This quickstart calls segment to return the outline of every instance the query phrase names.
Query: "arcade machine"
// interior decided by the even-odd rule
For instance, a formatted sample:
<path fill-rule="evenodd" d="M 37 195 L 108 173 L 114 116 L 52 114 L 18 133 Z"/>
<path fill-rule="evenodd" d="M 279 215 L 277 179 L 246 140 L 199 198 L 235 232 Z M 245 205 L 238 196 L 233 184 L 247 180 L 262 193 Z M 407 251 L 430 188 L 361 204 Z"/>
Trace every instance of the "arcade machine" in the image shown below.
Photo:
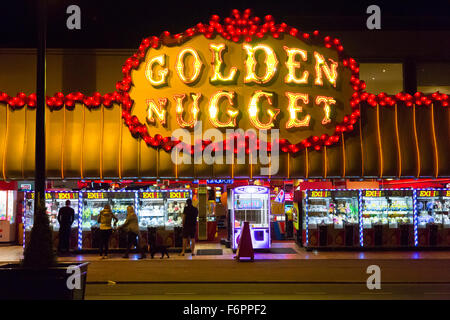
<path fill-rule="evenodd" d="M 98 220 L 99 214 L 106 204 L 109 204 L 114 214 L 118 219 L 117 226 L 119 226 L 125 222 L 127 214 L 127 206 L 131 205 L 136 209 L 136 193 L 133 191 L 87 191 L 82 193 L 83 199 L 83 212 L 81 221 L 82 229 L 82 248 L 99 248 L 99 232 L 99 225 Z M 110 248 L 126 247 L 126 239 L 124 235 L 119 236 L 119 232 L 113 232 L 110 242 Z"/>
<path fill-rule="evenodd" d="M 364 244 L 365 247 L 378 246 L 389 247 L 414 246 L 414 227 L 413 190 L 409 189 L 377 189 L 375 190 L 361 190 L 361 202 L 360 207 L 362 211 Z"/>
<path fill-rule="evenodd" d="M 0 243 L 5 242 L 11 242 L 15 241 L 16 237 L 16 227 L 16 218 L 16 200 L 17 192 L 12 190 L 5 190 L 0 192 Z"/>
<path fill-rule="evenodd" d="M 67 199 L 71 202 L 70 206 L 75 210 L 75 218 L 71 230 L 70 245 L 71 249 L 76 249 L 78 244 L 79 212 L 79 191 L 47 191 L 45 197 L 46 198 L 45 203 L 46 209 L 49 219 L 50 226 L 53 231 L 53 235 L 54 247 L 57 248 L 59 239 L 59 224 L 57 220 L 57 216 L 60 208 L 65 206 Z M 25 210 L 24 219 L 25 239 L 28 240 L 34 221 L 34 192 L 26 192 L 25 197 Z"/>
<path fill-rule="evenodd" d="M 418 224 L 417 229 L 418 237 L 418 241 L 417 245 L 421 247 L 448 246 L 450 245 L 450 190 L 446 189 L 420 189 L 416 191 L 417 199 L 416 211 Z"/>
<path fill-rule="evenodd" d="M 156 227 L 165 225 L 165 191 L 149 191 L 147 192 L 139 192 L 138 199 L 138 209 L 139 225 L 141 230 L 147 230 L 147 227 Z"/>
<path fill-rule="evenodd" d="M 284 237 L 287 239 L 292 239 L 294 235 L 293 218 L 294 205 L 293 200 L 293 191 L 287 191 L 286 189 L 285 193 L 284 206 L 286 224 L 285 225 L 285 232 L 286 236 Z"/>
<path fill-rule="evenodd" d="M 182 221 L 184 208 L 186 205 L 186 200 L 192 197 L 192 190 L 183 189 L 171 189 L 167 190 L 166 197 L 166 208 L 165 225 L 165 229 L 161 236 L 163 243 L 171 247 L 182 247 Z"/>
<path fill-rule="evenodd" d="M 231 225 L 232 249 L 236 250 L 239 243 L 241 228 L 246 220 L 250 225 L 250 230 L 253 248 L 256 249 L 265 249 L 271 247 L 270 222 L 270 191 L 268 187 L 253 186 L 243 186 L 232 189 L 232 196 Z"/>
<path fill-rule="evenodd" d="M 272 240 L 285 240 L 286 230 L 286 225 L 285 200 L 285 192 L 283 189 L 275 188 L 273 193 L 271 195 L 271 234 Z"/>
<path fill-rule="evenodd" d="M 303 208 L 304 212 L 303 223 L 303 232 L 304 246 L 309 248 L 320 247 L 343 247 L 341 246 L 353 247 L 359 245 L 359 229 L 358 190 L 305 190 L 303 196 Z"/>
<path fill-rule="evenodd" d="M 166 214 L 165 203 L 166 194 L 165 190 L 153 190 L 145 192 L 138 192 L 138 199 L 137 214 L 139 219 L 140 235 L 142 238 L 144 243 L 148 243 L 148 233 L 154 231 L 156 235 L 156 228 L 164 228 L 165 224 L 165 218 Z"/>

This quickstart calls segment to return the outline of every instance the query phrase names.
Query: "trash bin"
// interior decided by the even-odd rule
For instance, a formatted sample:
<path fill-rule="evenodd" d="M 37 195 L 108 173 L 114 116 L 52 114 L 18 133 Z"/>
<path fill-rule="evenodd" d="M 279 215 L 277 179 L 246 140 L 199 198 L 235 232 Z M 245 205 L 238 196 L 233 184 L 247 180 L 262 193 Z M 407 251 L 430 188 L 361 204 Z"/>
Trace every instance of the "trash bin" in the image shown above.
<path fill-rule="evenodd" d="M 319 228 L 319 246 L 327 246 L 328 244 L 328 226 L 326 225 L 320 225 Z"/>
<path fill-rule="evenodd" d="M 382 237 L 383 231 L 383 226 L 380 224 L 376 224 L 378 225 L 374 225 L 374 245 L 377 246 L 382 246 L 383 244 L 383 235 Z"/>

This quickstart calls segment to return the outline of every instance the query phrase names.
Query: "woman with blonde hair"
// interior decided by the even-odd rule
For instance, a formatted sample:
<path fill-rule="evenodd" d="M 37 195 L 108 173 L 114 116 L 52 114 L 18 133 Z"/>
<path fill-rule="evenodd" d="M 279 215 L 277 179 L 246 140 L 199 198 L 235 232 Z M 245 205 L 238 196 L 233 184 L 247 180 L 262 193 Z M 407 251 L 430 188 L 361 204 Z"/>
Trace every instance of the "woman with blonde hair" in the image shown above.
<path fill-rule="evenodd" d="M 141 252 L 141 257 L 138 259 L 142 259 L 146 257 L 144 250 L 139 243 L 140 238 L 139 235 L 139 229 L 138 218 L 133 207 L 128 205 L 127 210 L 127 215 L 126 220 L 120 228 L 126 232 L 127 236 L 127 245 L 126 252 L 123 258 L 129 258 L 129 253 L 131 246 L 135 245 L 137 250 Z"/>
<path fill-rule="evenodd" d="M 103 209 L 100 213 L 97 220 L 100 225 L 100 255 L 103 259 L 107 259 L 109 244 L 109 240 L 112 233 L 112 228 L 111 223 L 114 218 L 114 226 L 116 226 L 118 220 L 112 211 L 110 205 L 106 204 Z"/>

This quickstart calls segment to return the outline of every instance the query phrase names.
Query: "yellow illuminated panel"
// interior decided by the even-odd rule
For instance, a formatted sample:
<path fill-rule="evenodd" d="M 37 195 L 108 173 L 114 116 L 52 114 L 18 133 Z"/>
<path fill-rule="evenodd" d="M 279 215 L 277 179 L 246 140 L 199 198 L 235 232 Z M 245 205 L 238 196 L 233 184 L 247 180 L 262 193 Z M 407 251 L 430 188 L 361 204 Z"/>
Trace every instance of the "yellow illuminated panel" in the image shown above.
<path fill-rule="evenodd" d="M 290 48 L 283 46 L 287 56 L 286 66 L 288 70 L 288 74 L 285 77 L 285 83 L 306 84 L 308 81 L 309 72 L 305 70 L 302 74 L 301 78 L 296 78 L 295 71 L 301 67 L 300 62 L 296 61 L 295 59 L 298 54 L 301 57 L 302 61 L 307 61 L 307 51 L 302 49 L 294 48 Z"/>
<path fill-rule="evenodd" d="M 226 98 L 231 106 L 235 105 L 233 101 L 234 99 L 234 92 L 218 91 L 211 97 L 209 105 L 209 119 L 212 125 L 217 128 L 224 127 L 230 127 L 232 128 L 236 126 L 236 118 L 240 112 L 232 107 L 227 107 L 226 114 L 231 118 L 226 122 L 222 122 L 218 120 L 219 114 L 219 103 L 222 98 Z"/>
<path fill-rule="evenodd" d="M 156 80 L 154 74 L 153 69 L 155 64 L 159 64 L 162 67 L 166 66 L 165 65 L 165 55 L 163 54 L 154 57 L 148 61 L 146 67 L 145 72 L 145 76 L 154 87 L 158 87 L 167 84 L 167 77 L 169 72 L 169 68 L 164 68 L 158 71 L 157 74 L 158 76 Z"/>
<path fill-rule="evenodd" d="M 319 107 L 322 103 L 323 104 L 324 116 L 321 123 L 324 125 L 330 123 L 331 121 L 330 117 L 331 109 L 331 105 L 332 105 L 336 104 L 336 100 L 332 97 L 321 96 L 317 96 L 316 99 L 316 103 Z"/>
<path fill-rule="evenodd" d="M 243 47 L 247 54 L 247 58 L 245 62 L 246 68 L 246 75 L 243 83 L 253 83 L 251 82 L 262 84 L 268 83 L 275 75 L 277 71 L 278 60 L 274 51 L 271 47 L 261 44 L 254 46 L 245 43 Z M 260 50 L 264 51 L 266 57 L 265 61 L 266 69 L 264 76 L 260 77 L 256 74 L 257 61 L 256 58 L 256 52 Z"/>
<path fill-rule="evenodd" d="M 222 43 L 220 44 L 210 44 L 209 46 L 212 53 L 213 57 L 212 65 L 213 75 L 210 79 L 210 83 L 227 83 L 234 82 L 236 78 L 237 72 L 237 68 L 235 67 L 230 68 L 229 76 L 225 77 L 221 72 L 224 66 L 222 58 L 223 53 L 226 49 L 226 45 Z"/>
<path fill-rule="evenodd" d="M 191 96 L 193 100 L 191 111 L 192 116 L 190 121 L 185 121 L 183 118 L 184 107 L 183 106 L 183 102 L 186 96 L 185 94 L 175 95 L 174 94 L 174 99 L 176 103 L 176 111 L 177 121 L 180 127 L 194 127 L 194 126 L 198 119 L 198 115 L 200 110 L 198 106 L 199 101 L 201 97 L 201 93 L 195 94 L 194 92 Z"/>
<path fill-rule="evenodd" d="M 303 107 L 298 105 L 298 100 L 301 100 L 305 104 L 309 104 L 309 99 L 308 94 L 295 93 L 289 92 L 285 92 L 288 99 L 288 105 L 289 119 L 286 124 L 286 128 L 305 127 L 309 126 L 311 116 L 307 114 L 303 119 L 299 120 L 297 117 L 297 112 L 303 112 Z"/>
<path fill-rule="evenodd" d="M 330 68 L 326 62 L 325 63 L 325 58 L 319 53 L 318 52 L 314 52 L 314 56 L 316 61 L 315 67 L 316 75 L 315 84 L 318 85 L 323 85 L 322 76 L 322 71 L 324 72 L 325 76 L 330 83 L 331 83 L 333 87 L 336 87 L 336 84 L 338 75 L 337 71 L 338 63 L 331 59 L 327 59 L 331 62 L 331 66 Z"/>
<path fill-rule="evenodd" d="M 185 48 L 179 52 L 176 63 L 176 69 L 178 77 L 185 83 L 188 84 L 195 82 L 198 78 L 201 72 L 203 65 L 199 56 L 196 50 L 192 48 Z M 184 59 L 186 54 L 190 54 L 194 58 L 193 69 L 193 73 L 191 77 L 187 77 L 185 74 L 185 66 Z"/>
<path fill-rule="evenodd" d="M 155 115 L 163 126 L 166 122 L 166 111 L 167 99 L 165 98 L 160 98 L 158 104 L 152 99 L 147 99 L 147 121 L 151 123 L 155 123 L 156 122 L 153 116 Z"/>
<path fill-rule="evenodd" d="M 272 106 L 272 101 L 273 93 L 267 92 L 260 90 L 258 90 L 251 96 L 248 108 L 249 117 L 250 121 L 255 128 L 262 130 L 269 129 L 274 127 L 274 121 L 277 115 L 281 111 L 278 109 L 267 109 L 266 111 L 269 116 L 269 121 L 265 123 L 260 122 L 258 118 L 259 109 L 258 106 L 261 98 L 266 98 L 267 102 Z"/>

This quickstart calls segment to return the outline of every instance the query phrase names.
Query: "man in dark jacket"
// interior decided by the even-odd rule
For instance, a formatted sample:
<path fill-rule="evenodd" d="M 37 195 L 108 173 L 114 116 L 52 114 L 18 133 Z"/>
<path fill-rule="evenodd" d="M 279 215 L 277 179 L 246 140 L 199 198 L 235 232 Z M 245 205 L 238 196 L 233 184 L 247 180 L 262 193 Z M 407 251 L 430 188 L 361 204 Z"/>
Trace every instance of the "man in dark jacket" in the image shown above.
<path fill-rule="evenodd" d="M 60 225 L 59 230 L 59 240 L 58 251 L 61 253 L 68 253 L 69 251 L 70 243 L 71 227 L 73 223 L 75 218 L 75 214 L 74 209 L 70 207 L 70 200 L 66 200 L 66 206 L 59 209 L 57 219 Z"/>
<path fill-rule="evenodd" d="M 187 198 L 186 202 L 187 206 L 184 208 L 183 217 L 183 231 L 182 229 L 183 243 L 182 251 L 179 255 L 184 256 L 186 247 L 188 242 L 191 242 L 190 246 L 191 248 L 192 256 L 196 255 L 194 251 L 195 247 L 195 236 L 197 227 L 197 223 L 198 209 L 192 205 L 192 200 Z"/>

